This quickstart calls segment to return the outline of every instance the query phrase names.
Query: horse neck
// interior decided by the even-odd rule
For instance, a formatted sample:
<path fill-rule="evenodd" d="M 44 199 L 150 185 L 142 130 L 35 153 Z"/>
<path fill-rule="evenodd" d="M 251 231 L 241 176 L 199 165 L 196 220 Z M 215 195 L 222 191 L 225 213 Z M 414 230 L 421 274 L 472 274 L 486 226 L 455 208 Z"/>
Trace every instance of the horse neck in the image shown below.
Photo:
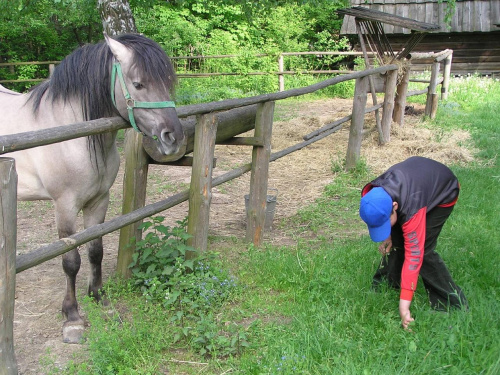
<path fill-rule="evenodd" d="M 116 140 L 117 132 L 118 131 L 114 131 L 90 136 L 87 138 L 88 142 L 88 148 L 90 156 L 92 163 L 96 168 L 99 171 L 103 170 L 102 167 L 107 168 L 109 158 L 114 156 L 117 152 Z"/>
<path fill-rule="evenodd" d="M 46 92 L 39 104 L 36 115 L 37 119 L 37 124 L 42 128 L 48 128 L 57 126 L 74 124 L 86 121 L 84 110 L 78 98 L 69 99 L 65 99 L 60 98 L 54 102 L 50 96 L 50 92 Z M 105 165 L 109 154 L 115 150 L 116 146 L 116 141 L 117 131 L 112 131 L 88 136 L 88 150 L 91 156 L 91 160 L 95 161 L 96 165 L 103 163 Z"/>

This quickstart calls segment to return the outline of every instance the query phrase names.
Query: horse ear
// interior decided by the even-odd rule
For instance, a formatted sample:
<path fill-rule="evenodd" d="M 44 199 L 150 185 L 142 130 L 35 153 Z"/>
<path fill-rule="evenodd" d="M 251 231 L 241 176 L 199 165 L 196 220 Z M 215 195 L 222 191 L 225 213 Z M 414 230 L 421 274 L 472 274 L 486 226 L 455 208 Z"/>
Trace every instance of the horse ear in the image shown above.
<path fill-rule="evenodd" d="M 131 51 L 124 45 L 116 40 L 110 37 L 106 34 L 104 34 L 105 40 L 111 51 L 115 57 L 119 62 L 123 62 L 131 58 Z"/>

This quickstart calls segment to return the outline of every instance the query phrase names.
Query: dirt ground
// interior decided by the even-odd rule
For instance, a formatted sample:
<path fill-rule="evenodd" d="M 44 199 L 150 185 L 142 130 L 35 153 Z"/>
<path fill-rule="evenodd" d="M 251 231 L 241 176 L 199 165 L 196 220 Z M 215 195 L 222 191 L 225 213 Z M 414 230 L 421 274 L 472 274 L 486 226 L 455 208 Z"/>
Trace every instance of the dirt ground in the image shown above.
<path fill-rule="evenodd" d="M 43 374 L 53 366 L 62 367 L 78 353 L 84 353 L 85 345 L 62 344 L 62 317 L 60 311 L 65 289 L 65 279 L 61 264 L 61 257 L 52 260 L 17 275 L 14 329 L 15 350 L 20 374 Z M 345 156 L 349 131 L 347 123 L 342 130 L 299 151 L 271 163 L 269 186 L 277 197 L 277 205 L 273 223 L 292 215 L 321 195 L 323 189 L 334 177 L 331 171 L 332 163 Z M 362 146 L 362 156 L 375 173 L 380 173 L 393 164 L 413 155 L 427 156 L 445 163 L 467 163 L 472 160 L 473 151 L 466 147 L 469 134 L 465 132 L 443 133 L 436 134 L 422 125 L 423 107 L 416 104 L 405 118 L 405 126 L 401 128 L 393 123 L 390 143 L 383 147 L 378 146 L 373 114 L 368 116 L 365 123 L 366 136 Z M 350 113 L 353 100 L 334 99 L 302 103 L 278 103 L 275 110 L 278 120 L 273 125 L 272 153 L 302 141 L 303 136 Z M 249 190 L 249 173 L 237 179 L 213 189 L 210 224 L 210 235 L 245 237 L 245 215 L 244 196 Z M 51 202 L 20 202 L 18 210 L 18 253 L 24 253 L 58 239 Z M 190 180 L 190 168 L 150 166 L 147 195 L 148 204 L 160 200 L 188 187 Z M 251 160 L 251 148 L 239 146 L 216 146 L 217 167 L 213 170 L 215 177 Z M 103 264 L 104 281 L 115 270 L 119 232 L 104 236 L 105 254 Z M 121 169 L 111 192 L 111 203 L 108 213 L 108 220 L 121 214 L 123 169 Z M 77 283 L 79 298 L 85 293 L 88 264 L 85 253 L 82 248 L 82 266 Z M 187 215 L 188 206 L 186 201 L 168 211 L 168 222 L 173 224 Z M 266 236 L 266 241 L 282 244 L 290 244 L 294 242 L 275 226 Z"/>

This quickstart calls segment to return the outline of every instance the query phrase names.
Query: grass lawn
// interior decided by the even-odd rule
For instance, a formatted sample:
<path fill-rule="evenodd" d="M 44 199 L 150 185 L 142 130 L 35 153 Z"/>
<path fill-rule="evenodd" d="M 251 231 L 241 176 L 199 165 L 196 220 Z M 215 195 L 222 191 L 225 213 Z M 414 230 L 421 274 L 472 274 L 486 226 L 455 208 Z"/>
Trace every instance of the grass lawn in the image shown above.
<path fill-rule="evenodd" d="M 462 188 L 459 202 L 443 229 L 437 248 L 458 285 L 462 287 L 469 301 L 470 311 L 435 312 L 430 309 L 425 291 L 420 282 L 412 304 L 412 313 L 415 318 L 411 333 L 400 328 L 398 309 L 399 293 L 390 289 L 375 293 L 370 290 L 371 279 L 380 259 L 374 243 L 366 235 L 334 236 L 349 229 L 349 233 L 362 233 L 364 228 L 356 209 L 344 209 L 359 206 L 360 188 L 374 176 L 369 167 L 362 162 L 355 171 L 347 173 L 339 170 L 333 183 L 325 187 L 323 196 L 284 224 L 290 227 L 297 241 L 296 245 L 279 247 L 267 244 L 257 249 L 238 239 L 211 238 L 210 249 L 221 253 L 221 260 L 213 263 L 225 270 L 205 274 L 217 281 L 209 285 L 213 290 L 229 280 L 229 272 L 236 277 L 238 286 L 212 306 L 191 294 L 184 304 L 149 302 L 128 283 L 108 283 L 108 294 L 116 310 L 120 312 L 119 319 L 104 316 L 100 307 L 86 302 L 85 309 L 90 321 L 85 361 L 77 358 L 65 370 L 55 370 L 47 358 L 48 373 L 87 374 L 445 374 L 500 374 L 500 271 L 500 233 L 497 227 L 500 209 L 500 168 L 498 152 L 500 141 L 500 83 L 489 79 L 468 78 L 453 81 L 449 99 L 441 103 L 435 120 L 426 122 L 426 126 L 442 129 L 468 129 L 478 150 L 476 161 L 466 166 L 450 166 L 459 178 Z M 198 285 L 205 282 L 192 277 L 188 281 Z"/>

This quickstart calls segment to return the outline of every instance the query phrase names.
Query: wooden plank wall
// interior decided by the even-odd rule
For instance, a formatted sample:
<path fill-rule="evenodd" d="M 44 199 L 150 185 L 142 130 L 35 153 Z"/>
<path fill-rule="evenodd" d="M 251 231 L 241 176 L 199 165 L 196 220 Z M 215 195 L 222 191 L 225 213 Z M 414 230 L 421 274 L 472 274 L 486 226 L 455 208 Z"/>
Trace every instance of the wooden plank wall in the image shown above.
<path fill-rule="evenodd" d="M 457 0 L 455 11 L 448 26 L 444 21 L 445 15 L 445 4 L 434 0 L 351 0 L 352 6 L 360 6 L 413 19 L 418 21 L 437 24 L 441 26 L 441 31 L 427 34 L 421 42 L 413 51 L 418 52 L 436 52 L 446 49 L 454 50 L 452 65 L 452 75 L 474 73 L 500 75 L 500 27 L 496 26 L 500 23 L 500 0 L 479 0 L 471 1 Z M 394 50 L 398 52 L 408 39 L 410 30 L 385 24 L 384 30 Z M 357 43 L 357 39 L 353 17 L 346 16 L 340 33 L 349 37 L 353 43 Z M 412 70 L 421 70 L 425 69 L 421 62 L 415 62 Z M 355 50 L 359 50 L 359 46 L 355 46 Z"/>
<path fill-rule="evenodd" d="M 435 0 L 351 0 L 351 6 L 359 6 L 391 14 L 403 16 L 417 21 L 436 24 L 440 26 L 442 31 L 447 33 L 462 32 L 488 32 L 497 30 L 495 24 L 500 23 L 500 0 L 457 0 L 455 11 L 449 24 L 445 23 L 446 3 Z M 345 16 L 341 30 L 341 34 L 351 35 L 356 34 L 354 19 L 350 16 Z M 386 24 L 384 30 L 386 34 L 401 33 L 409 34 L 410 30 Z"/>
<path fill-rule="evenodd" d="M 453 57 L 451 70 L 452 74 L 479 73 L 483 75 L 493 75 L 498 76 L 500 73 L 500 27 L 499 31 L 486 34 L 482 33 L 461 33 L 439 34 L 427 34 L 421 42 L 415 47 L 414 52 L 438 52 L 447 49 L 453 49 Z M 388 39 L 395 50 L 399 50 L 403 44 L 407 41 L 407 37 L 394 35 L 390 35 Z M 426 69 L 423 64 L 432 63 L 432 60 L 425 60 L 413 63 L 413 71 Z"/>

